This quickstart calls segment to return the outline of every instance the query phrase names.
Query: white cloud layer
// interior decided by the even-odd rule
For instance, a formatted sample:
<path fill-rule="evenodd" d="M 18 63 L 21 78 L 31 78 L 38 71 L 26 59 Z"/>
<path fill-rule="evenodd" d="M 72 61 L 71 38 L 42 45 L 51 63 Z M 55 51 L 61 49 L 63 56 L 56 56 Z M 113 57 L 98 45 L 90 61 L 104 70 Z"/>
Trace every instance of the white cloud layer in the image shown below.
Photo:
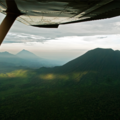
<path fill-rule="evenodd" d="M 48 38 L 46 38 L 42 36 L 32 34 L 20 33 L 15 33 L 12 32 L 8 33 L 8 34 L 4 42 L 5 43 L 21 43 L 34 42 L 42 42 L 50 39 Z"/>
<path fill-rule="evenodd" d="M 60 25 L 58 29 L 43 28 L 39 28 L 35 27 L 27 26 L 21 23 L 16 21 L 12 27 L 9 33 L 6 38 L 5 37 L 4 43 L 24 43 L 29 41 L 30 42 L 41 42 L 58 38 L 69 36 L 87 36 L 102 35 L 119 34 L 120 34 L 120 16 L 108 19 L 94 21 L 78 23 L 65 25 Z M 0 14 L 0 23 L 4 17 L 4 15 Z"/>

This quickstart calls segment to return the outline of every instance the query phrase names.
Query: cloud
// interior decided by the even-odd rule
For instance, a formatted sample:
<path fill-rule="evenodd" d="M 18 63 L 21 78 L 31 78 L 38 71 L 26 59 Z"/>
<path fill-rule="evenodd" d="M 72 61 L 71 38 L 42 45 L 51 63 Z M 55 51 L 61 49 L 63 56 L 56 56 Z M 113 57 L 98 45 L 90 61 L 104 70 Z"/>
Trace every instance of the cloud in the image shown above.
<path fill-rule="evenodd" d="M 9 32 L 5 40 L 4 39 L 4 43 L 22 43 L 35 42 L 43 42 L 47 40 L 49 40 L 49 38 L 46 38 L 42 36 L 30 34 L 22 33 L 14 33 L 10 32 L 10 34 Z"/>
<path fill-rule="evenodd" d="M 84 36 L 83 39 L 85 41 L 98 41 L 98 40 L 107 38 L 111 35 L 96 35 L 92 36 Z"/>
<path fill-rule="evenodd" d="M 98 39 L 103 39 L 105 37 L 104 35 L 117 34 L 120 34 L 120 23 L 119 21 L 120 17 L 115 17 L 113 18 L 101 20 L 92 21 L 88 22 L 84 22 L 72 24 L 64 25 L 60 25 L 58 29 L 45 28 L 41 28 L 29 26 L 23 24 L 17 21 L 14 24 L 9 32 L 9 33 L 5 39 L 4 43 L 18 43 L 35 42 L 43 42 L 54 39 L 63 37 L 70 36 L 68 37 L 77 36 L 89 36 L 103 35 L 103 36 L 104 37 L 100 36 L 99 38 L 94 37 L 92 38 L 86 39 L 87 41 L 90 40 L 90 41 L 94 39 L 93 38 L 97 40 Z M 4 16 L 0 14 L 0 16 L 4 17 Z M 3 20 L 1 19 L 0 19 L 1 22 Z"/>

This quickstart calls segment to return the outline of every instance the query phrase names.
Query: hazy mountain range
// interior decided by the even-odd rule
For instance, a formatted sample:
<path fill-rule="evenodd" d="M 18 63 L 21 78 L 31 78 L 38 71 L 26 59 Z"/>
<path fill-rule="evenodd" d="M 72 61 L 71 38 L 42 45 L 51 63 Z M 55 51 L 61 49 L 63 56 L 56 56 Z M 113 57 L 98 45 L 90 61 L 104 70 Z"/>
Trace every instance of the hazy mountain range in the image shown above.
<path fill-rule="evenodd" d="M 8 52 L 1 52 L 0 55 L 0 68 L 15 68 L 17 69 L 21 67 L 22 68 L 31 68 L 38 69 L 42 72 L 47 71 L 49 72 L 49 70 L 55 72 L 59 71 L 64 73 L 69 72 L 76 71 L 85 71 L 92 70 L 90 71 L 111 70 L 109 69 L 119 70 L 120 68 L 120 51 L 117 50 L 115 51 L 111 49 L 107 49 L 98 48 L 91 50 L 87 52 L 81 56 L 61 66 L 58 61 L 46 60 L 48 59 L 41 58 L 30 52 L 26 50 L 23 50 L 18 53 L 15 55 L 11 54 Z M 54 68 L 47 68 L 49 67 L 53 67 Z M 56 66 L 60 66 L 61 67 L 55 67 Z M 39 69 L 40 68 L 42 69 Z"/>
<path fill-rule="evenodd" d="M 23 50 L 21 51 L 15 55 L 12 54 L 8 52 L 0 52 L 0 69 L 6 68 L 6 67 L 10 69 L 14 68 L 15 70 L 15 68 L 18 69 L 18 67 L 19 67 L 24 68 L 22 67 L 29 68 L 34 68 L 34 69 L 42 67 L 52 67 L 61 65 L 62 63 L 59 62 L 61 61 L 50 60 L 46 60 L 48 59 L 41 58 L 34 54 L 26 50 Z"/>

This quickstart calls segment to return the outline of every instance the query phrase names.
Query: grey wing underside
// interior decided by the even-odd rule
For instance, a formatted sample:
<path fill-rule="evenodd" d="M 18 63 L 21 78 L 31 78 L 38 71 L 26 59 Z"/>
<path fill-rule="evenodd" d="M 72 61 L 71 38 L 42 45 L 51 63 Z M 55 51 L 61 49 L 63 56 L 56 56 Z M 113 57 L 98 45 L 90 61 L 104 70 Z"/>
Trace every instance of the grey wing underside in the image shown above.
<path fill-rule="evenodd" d="M 57 0 L 51 1 L 53 0 L 47 0 L 47 2 L 46 2 L 42 0 L 15 0 L 16 4 L 18 8 L 22 14 L 16 19 L 24 24 L 37 27 L 56 28 L 61 24 L 66 24 L 80 22 L 95 20 L 103 19 L 112 17 L 120 15 L 120 1 L 118 0 L 117 1 L 113 0 L 75 0 L 61 1 Z M 6 14 L 6 12 L 5 12 L 7 8 L 6 5 L 7 7 L 5 0 L 0 0 L 0 12 L 3 12 L 1 13 Z"/>

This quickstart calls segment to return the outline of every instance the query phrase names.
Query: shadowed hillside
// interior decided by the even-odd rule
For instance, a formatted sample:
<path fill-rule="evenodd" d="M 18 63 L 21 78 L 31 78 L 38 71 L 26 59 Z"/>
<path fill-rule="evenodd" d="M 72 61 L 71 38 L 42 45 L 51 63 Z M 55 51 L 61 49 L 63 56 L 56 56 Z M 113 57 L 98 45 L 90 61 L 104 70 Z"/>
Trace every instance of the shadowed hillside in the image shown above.
<path fill-rule="evenodd" d="M 111 49 L 104 49 L 99 48 L 89 51 L 83 55 L 69 62 L 62 67 L 65 69 L 69 69 L 77 71 L 90 70 L 99 71 L 108 70 L 112 69 L 110 70 L 120 70 L 120 51 L 114 51 Z"/>

